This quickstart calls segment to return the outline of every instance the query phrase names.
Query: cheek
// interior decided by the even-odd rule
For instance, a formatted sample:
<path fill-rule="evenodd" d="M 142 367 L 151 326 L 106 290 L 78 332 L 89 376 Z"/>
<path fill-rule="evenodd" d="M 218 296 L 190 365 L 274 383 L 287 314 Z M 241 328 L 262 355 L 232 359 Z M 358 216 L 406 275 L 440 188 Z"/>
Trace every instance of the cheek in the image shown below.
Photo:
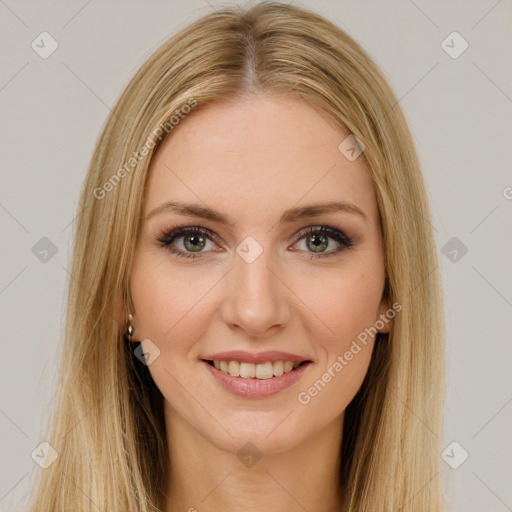
<path fill-rule="evenodd" d="M 303 305 L 298 305 L 301 309 L 300 316 L 309 319 L 309 328 L 310 334 L 331 356 L 347 349 L 351 342 L 367 329 L 373 326 L 378 318 L 378 312 L 382 297 L 384 278 L 379 272 L 369 272 L 361 268 L 348 267 L 330 271 L 327 279 L 318 273 L 317 278 L 313 275 L 301 285 L 297 283 L 297 295 L 306 298 Z"/>
<path fill-rule="evenodd" d="M 318 366 L 314 374 L 299 390 L 297 401 L 305 411 L 314 411 L 312 422 L 319 427 L 337 417 L 350 403 L 362 384 L 367 373 L 371 358 L 375 339 L 375 324 L 382 293 L 381 278 L 374 274 L 353 271 L 347 272 L 332 273 L 328 284 L 323 284 L 321 288 L 309 287 L 311 300 L 307 305 L 311 311 L 307 312 L 306 308 L 300 313 L 305 318 L 310 318 L 309 335 L 317 348 Z M 322 320 L 320 328 L 317 316 Z"/>
<path fill-rule="evenodd" d="M 373 343 L 364 346 L 359 343 L 359 348 L 351 350 L 336 356 L 326 366 L 319 368 L 317 373 L 298 392 L 297 397 L 298 407 L 310 420 L 312 429 L 321 428 L 343 413 L 359 390 L 367 374 L 372 354 Z M 349 361 L 346 356 L 347 352 L 352 354 Z"/>
<path fill-rule="evenodd" d="M 137 257 L 134 264 L 131 282 L 131 289 L 136 315 L 136 324 L 139 335 L 152 339 L 163 345 L 167 344 L 169 340 L 183 340 L 191 335 L 199 326 L 198 319 L 203 318 L 208 304 L 207 295 L 219 277 L 213 272 L 203 272 L 195 268 L 173 270 L 166 259 L 166 255 L 156 257 L 148 252 Z"/>

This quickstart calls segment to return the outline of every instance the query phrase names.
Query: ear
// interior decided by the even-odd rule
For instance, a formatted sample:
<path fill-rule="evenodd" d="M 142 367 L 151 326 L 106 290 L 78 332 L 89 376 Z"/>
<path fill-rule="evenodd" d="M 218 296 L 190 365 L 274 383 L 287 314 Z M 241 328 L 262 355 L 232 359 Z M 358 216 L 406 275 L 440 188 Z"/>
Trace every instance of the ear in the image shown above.
<path fill-rule="evenodd" d="M 114 313 L 117 324 L 118 323 L 120 331 L 124 333 L 126 332 L 127 327 L 130 322 L 128 316 L 131 312 L 120 294 L 119 294 L 115 302 L 114 309 Z M 133 321 L 131 323 L 133 326 Z"/>
<path fill-rule="evenodd" d="M 379 333 L 388 333 L 390 328 L 390 318 L 385 314 L 389 309 L 389 301 L 387 297 L 383 297 L 379 306 L 376 319 L 375 320 L 375 326 Z"/>
<path fill-rule="evenodd" d="M 388 277 L 386 272 L 385 280 L 382 295 L 381 302 L 378 309 L 377 314 L 375 321 L 375 326 L 379 333 L 389 333 L 391 322 L 395 315 L 394 308 L 392 316 L 389 313 L 390 309 L 389 290 L 389 282 Z"/>
<path fill-rule="evenodd" d="M 114 310 L 115 319 L 118 324 L 120 328 L 125 325 L 128 317 L 128 313 L 125 305 L 120 295 L 115 299 Z"/>

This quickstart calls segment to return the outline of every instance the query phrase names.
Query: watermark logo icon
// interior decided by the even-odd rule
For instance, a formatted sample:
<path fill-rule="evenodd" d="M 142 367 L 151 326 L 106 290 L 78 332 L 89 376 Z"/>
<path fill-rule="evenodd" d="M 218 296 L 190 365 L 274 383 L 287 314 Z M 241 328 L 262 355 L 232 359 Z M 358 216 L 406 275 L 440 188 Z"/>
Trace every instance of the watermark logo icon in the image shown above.
<path fill-rule="evenodd" d="M 462 445 L 460 445 L 457 441 L 453 441 L 445 448 L 441 454 L 442 459 L 453 469 L 459 468 L 468 458 L 469 454 Z"/>
<path fill-rule="evenodd" d="M 347 137 L 339 144 L 338 149 L 349 161 L 355 161 L 362 153 L 365 149 L 364 144 L 360 141 L 352 134 Z"/>
<path fill-rule="evenodd" d="M 246 467 L 251 468 L 262 458 L 262 454 L 258 448 L 252 443 L 248 441 L 237 453 L 237 457 Z"/>
<path fill-rule="evenodd" d="M 469 46 L 468 42 L 463 38 L 461 34 L 456 31 L 452 31 L 441 43 L 441 48 L 453 59 L 457 59 L 466 51 Z"/>
<path fill-rule="evenodd" d="M 160 350 L 156 344 L 149 339 L 144 339 L 140 344 L 134 351 L 135 356 L 145 365 L 148 366 L 152 364 L 160 355 Z"/>
<path fill-rule="evenodd" d="M 58 251 L 57 247 L 51 240 L 46 237 L 42 237 L 32 248 L 32 252 L 42 263 L 46 263 L 52 259 Z"/>
<path fill-rule="evenodd" d="M 50 57 L 57 49 L 59 45 L 57 41 L 47 32 L 43 31 L 31 42 L 31 47 L 42 59 L 46 59 Z"/>
<path fill-rule="evenodd" d="M 31 457 L 41 468 L 46 469 L 52 465 L 58 457 L 58 452 L 46 441 L 39 444 L 31 454 Z"/>
<path fill-rule="evenodd" d="M 458 237 L 453 237 L 442 247 L 441 251 L 448 259 L 454 263 L 456 263 L 460 261 L 468 251 L 467 247 Z"/>
<path fill-rule="evenodd" d="M 248 263 L 252 263 L 262 254 L 263 250 L 262 246 L 251 236 L 248 236 L 237 246 L 236 251 L 242 259 Z"/>

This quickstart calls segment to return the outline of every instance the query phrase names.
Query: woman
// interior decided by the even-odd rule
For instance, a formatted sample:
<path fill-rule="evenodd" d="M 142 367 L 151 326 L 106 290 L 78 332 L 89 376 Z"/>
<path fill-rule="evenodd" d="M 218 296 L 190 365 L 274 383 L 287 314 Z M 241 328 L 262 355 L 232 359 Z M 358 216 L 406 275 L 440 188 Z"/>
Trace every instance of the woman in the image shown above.
<path fill-rule="evenodd" d="M 67 322 L 58 397 L 47 440 L 58 456 L 41 474 L 33 495 L 34 510 L 172 511 L 183 510 L 435 511 L 444 509 L 440 451 L 444 386 L 443 320 L 436 255 L 424 185 L 408 128 L 392 91 L 373 62 L 347 34 L 313 12 L 289 5 L 262 3 L 243 11 L 238 8 L 218 10 L 195 22 L 161 46 L 137 72 L 115 106 L 98 142 L 81 195 L 72 263 Z"/>

